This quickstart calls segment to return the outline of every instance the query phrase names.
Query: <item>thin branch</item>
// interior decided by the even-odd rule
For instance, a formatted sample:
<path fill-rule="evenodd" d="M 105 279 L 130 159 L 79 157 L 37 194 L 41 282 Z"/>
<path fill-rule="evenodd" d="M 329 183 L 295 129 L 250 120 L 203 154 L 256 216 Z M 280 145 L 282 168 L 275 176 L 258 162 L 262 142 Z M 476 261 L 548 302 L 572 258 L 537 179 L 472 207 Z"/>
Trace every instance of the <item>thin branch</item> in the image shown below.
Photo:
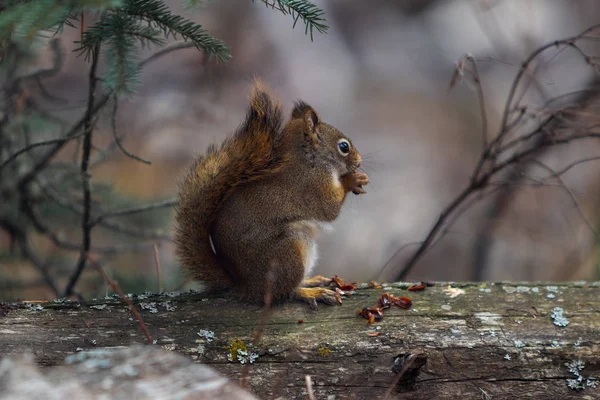
<path fill-rule="evenodd" d="M 117 132 L 116 123 L 116 117 L 118 109 L 118 102 L 117 98 L 114 98 L 114 104 L 112 113 L 111 118 L 111 126 L 114 138 L 117 145 L 122 152 L 129 157 L 141 162 L 145 164 L 151 164 L 151 162 L 140 157 L 130 152 L 124 148 L 120 140 L 120 138 Z"/>
<path fill-rule="evenodd" d="M 91 110 L 86 110 L 85 114 L 70 128 L 64 136 L 65 141 L 57 143 L 56 145 L 45 154 L 41 156 L 37 163 L 20 179 L 19 186 L 24 186 L 30 183 L 40 171 L 42 171 L 54 157 L 70 139 L 76 137 L 80 129 L 82 129 L 90 116 L 87 114 L 95 115 L 106 105 L 111 98 L 111 93 L 104 93 L 96 103 Z M 149 63 L 154 61 L 162 56 L 179 49 L 188 48 L 185 46 L 180 45 L 171 47 L 167 47 L 151 55 L 138 63 L 138 67 L 142 67 Z"/>
<path fill-rule="evenodd" d="M 420 246 L 414 254 L 404 266 L 394 279 L 396 281 L 403 281 L 415 265 L 417 261 L 421 259 L 421 258 L 435 239 L 437 235 L 444 225 L 448 216 L 452 213 L 469 197 L 476 191 L 479 189 L 477 182 L 473 182 L 466 188 L 454 199 L 450 205 L 445 208 L 434 225 L 433 226 Z"/>
<path fill-rule="evenodd" d="M 47 99 L 48 100 L 64 104 L 68 104 L 70 102 L 66 99 L 64 99 L 54 95 L 51 93 L 49 91 L 42 82 L 41 78 L 42 77 L 39 76 L 35 77 L 35 82 L 39 90 L 39 92 L 42 96 L 42 97 Z"/>
<path fill-rule="evenodd" d="M 177 50 L 185 49 L 190 48 L 194 48 L 196 47 L 194 43 L 189 41 L 176 41 L 162 48 L 149 56 L 138 64 L 138 67 L 141 68 L 150 63 L 165 55 Z"/>
<path fill-rule="evenodd" d="M 522 162 L 517 165 L 507 177 L 508 181 L 503 184 L 504 188 L 489 208 L 483 222 L 478 229 L 477 239 L 474 246 L 473 269 L 473 280 L 478 281 L 485 279 L 485 270 L 488 264 L 488 260 L 493 240 L 492 234 L 503 215 L 507 212 L 523 177 L 531 179 L 525 172 L 530 165 L 526 162 Z M 561 114 L 565 112 L 564 108 L 557 111 L 551 111 L 548 119 L 541 123 L 543 135 L 536 135 L 536 130 L 529 134 L 516 139 L 502 146 L 496 153 L 501 154 L 514 145 L 526 144 L 531 147 L 536 147 L 545 140 L 549 140 L 557 134 L 562 124 L 571 128 L 576 121 L 563 119 Z M 581 108 L 588 105 L 593 95 L 599 91 L 594 89 L 591 90 L 579 90 L 560 95 L 546 101 L 541 108 L 546 109 L 553 103 L 567 96 L 580 95 L 573 104 Z M 531 155 L 539 158 L 547 150 L 552 147 L 546 147 Z M 589 84 L 588 88 L 598 88 L 598 78 L 594 78 Z M 543 181 L 538 184 L 548 186 Z M 491 181 L 488 185 L 495 185 Z"/>
<path fill-rule="evenodd" d="M 83 194 L 83 204 L 82 231 L 83 238 L 80 255 L 79 259 L 64 292 L 64 297 L 68 297 L 73 294 L 73 290 L 86 264 L 86 262 L 91 245 L 91 231 L 94 225 L 90 223 L 91 211 L 91 201 L 90 178 L 88 169 L 92 144 L 92 138 L 94 125 L 92 124 L 94 115 L 93 111 L 97 82 L 96 73 L 100 49 L 99 43 L 95 47 L 92 53 L 92 62 L 89 74 L 89 83 L 88 104 L 84 126 L 83 149 L 81 161 L 81 174 Z"/>
<path fill-rule="evenodd" d="M 21 149 L 14 153 L 10 156 L 0 165 L 0 170 L 6 166 L 10 163 L 20 155 L 32 150 L 38 147 L 46 146 L 54 144 L 61 144 L 71 140 L 71 139 L 83 136 L 84 132 L 79 133 L 79 134 L 66 138 L 53 139 L 35 143 L 33 143 Z"/>
<path fill-rule="evenodd" d="M 106 282 L 110 285 L 114 292 L 118 294 L 121 299 L 127 304 L 131 312 L 138 322 L 140 328 L 147 340 L 148 344 L 153 344 L 153 340 L 145 324 L 141 315 L 129 298 L 127 298 L 116 282 L 113 282 L 98 263 L 88 255 L 86 255 L 86 259 L 93 265 L 102 276 Z"/>
<path fill-rule="evenodd" d="M 497 154 L 504 153 L 509 149 L 517 145 L 528 141 L 541 133 L 544 133 L 549 124 L 555 120 L 557 114 L 552 114 L 544 120 L 534 129 L 529 133 L 521 136 L 505 144 L 497 149 Z"/>
<path fill-rule="evenodd" d="M 92 220 L 92 224 L 117 232 L 122 233 L 140 238 L 153 239 L 157 239 L 171 241 L 172 237 L 159 230 L 136 228 L 123 223 L 107 220 L 96 222 L 94 217 Z M 41 189 L 45 196 L 56 203 L 57 205 L 70 211 L 78 215 L 83 215 L 84 211 L 81 205 L 77 204 L 62 196 L 47 182 L 42 182 Z M 97 250 L 92 247 L 95 252 Z"/>
<path fill-rule="evenodd" d="M 382 266 L 377 274 L 370 280 L 376 280 L 380 278 L 381 276 L 390 265 L 392 265 L 395 260 L 402 252 L 403 251 L 410 246 L 421 245 L 424 243 L 420 241 L 418 242 L 409 242 L 404 244 L 394 252 L 394 253 L 383 266 Z"/>
<path fill-rule="evenodd" d="M 582 219 L 596 238 L 600 238 L 598 234 L 581 209 L 581 208 L 577 199 L 571 190 L 565 183 L 559 175 L 550 167 L 544 163 L 538 160 L 532 160 L 533 163 L 539 166 L 549 172 L 552 176 L 566 192 L 569 196 L 572 201 L 574 206 Z"/>
<path fill-rule="evenodd" d="M 56 246 L 63 249 L 67 250 L 76 251 L 81 249 L 81 246 L 68 241 L 62 239 L 49 227 L 44 223 L 36 212 L 28 203 L 22 202 L 21 206 L 21 210 L 29 219 L 33 225 L 36 230 L 41 234 L 47 237 Z"/>
<path fill-rule="evenodd" d="M 109 212 L 99 215 L 93 219 L 90 223 L 93 225 L 97 224 L 104 220 L 104 219 L 118 216 L 122 216 L 135 214 L 159 208 L 163 208 L 175 206 L 179 200 L 173 199 L 166 200 L 150 204 L 138 207 L 129 208 L 117 211 Z"/>
<path fill-rule="evenodd" d="M 551 111 L 549 117 L 540 123 L 531 133 L 523 135 L 503 146 L 502 141 L 508 132 L 508 119 L 514 110 L 513 105 L 514 96 L 523 76 L 537 56 L 551 47 L 573 47 L 581 54 L 589 65 L 594 65 L 593 59 L 588 56 L 575 45 L 576 41 L 586 37 L 590 33 L 600 28 L 600 23 L 587 29 L 577 36 L 561 40 L 557 40 L 540 47 L 532 52 L 522 65 L 513 81 L 506 101 L 499 132 L 495 138 L 484 150 L 475 168 L 468 186 L 445 208 L 436 222 L 429 231 L 421 245 L 396 276 L 395 280 L 403 280 L 411 270 L 436 240 L 436 238 L 448 222 L 449 216 L 454 213 L 471 195 L 484 189 L 489 182 L 491 178 L 503 171 L 508 167 L 520 163 L 545 149 L 583 139 L 600 138 L 600 133 L 591 132 L 588 126 L 579 133 L 563 137 L 559 136 L 560 132 L 547 133 L 547 127 L 555 118 L 560 123 L 571 122 L 560 117 L 562 112 L 581 117 L 580 113 L 570 113 L 564 108 L 558 112 Z M 469 58 L 468 54 L 462 58 L 453 74 L 451 87 L 464 68 L 464 64 Z M 523 149 L 515 152 L 511 155 L 507 155 L 509 149 L 514 147 L 518 144 L 525 144 L 535 136 L 536 141 Z M 521 119 L 525 111 L 521 111 L 517 119 Z M 488 165 L 487 170 L 482 174 L 483 168 Z M 512 128 L 516 124 L 510 124 Z M 554 129 L 558 130 L 560 126 Z"/>
<path fill-rule="evenodd" d="M 58 287 L 48 269 L 48 265 L 42 261 L 31 247 L 26 232 L 18 225 L 5 220 L 0 220 L 0 225 L 10 233 L 16 240 L 22 252 L 24 257 L 30 260 L 36 270 L 42 275 L 45 285 L 49 287 L 57 298 L 60 292 L 59 292 Z"/>
<path fill-rule="evenodd" d="M 580 164 L 589 162 L 593 161 L 597 161 L 600 160 L 600 156 L 596 156 L 598 157 L 592 157 L 581 159 L 566 166 L 560 170 L 557 171 L 552 174 L 556 177 L 560 177 L 572 168 Z"/>
<path fill-rule="evenodd" d="M 17 76 L 15 79 L 19 81 L 31 79 L 38 79 L 55 75 L 59 72 L 62 66 L 64 60 L 64 56 L 60 46 L 60 39 L 55 38 L 50 41 L 49 46 L 53 56 L 53 62 L 51 68 L 42 68 L 22 76 Z"/>
<path fill-rule="evenodd" d="M 449 216 L 454 213 L 459 206 L 473 194 L 486 187 L 491 178 L 509 166 L 520 162 L 524 159 L 534 154 L 543 148 L 565 144 L 578 140 L 594 138 L 600 140 L 600 134 L 590 133 L 591 134 L 575 135 L 558 139 L 549 140 L 542 142 L 536 147 L 526 149 L 513 155 L 503 162 L 498 164 L 493 167 L 486 173 L 480 176 L 477 180 L 473 181 L 447 206 L 431 229 L 419 248 L 403 267 L 400 272 L 396 275 L 395 280 L 400 281 L 404 280 L 408 274 L 425 253 L 445 225 Z"/>
<path fill-rule="evenodd" d="M 73 125 L 64 136 L 65 140 L 57 144 L 45 154 L 41 156 L 38 162 L 31 168 L 29 172 L 22 177 L 19 182 L 19 186 L 23 187 L 31 182 L 36 177 L 38 173 L 42 171 L 67 142 L 78 136 L 79 130 L 84 127 L 90 117 L 98 113 L 108 102 L 111 96 L 105 93 L 100 99 L 92 108 L 87 110 L 84 116 Z"/>
<path fill-rule="evenodd" d="M 557 40 L 540 47 L 530 54 L 530 55 L 523 63 L 511 85 L 507 98 L 498 135 L 496 139 L 496 144 L 500 144 L 503 137 L 508 120 L 508 115 L 509 115 L 515 93 L 523 75 L 527 71 L 530 64 L 537 56 L 546 50 L 553 47 L 558 47 L 568 45 L 573 45 L 574 42 L 582 38 L 591 32 L 599 28 L 600 28 L 600 24 L 597 24 L 583 31 L 579 35 L 561 40 Z"/>
<path fill-rule="evenodd" d="M 97 225 L 103 228 L 110 230 L 114 232 L 122 233 L 128 235 L 138 238 L 145 239 L 156 239 L 164 241 L 171 241 L 173 240 L 172 236 L 166 234 L 161 230 L 145 229 L 141 228 L 137 228 L 130 226 L 126 223 L 122 223 L 114 221 L 102 221 Z"/>
<path fill-rule="evenodd" d="M 470 62 L 472 69 L 472 75 L 476 90 L 480 109 L 480 114 L 482 122 L 482 132 L 481 130 L 483 150 L 485 151 L 488 146 L 488 124 L 485 104 L 485 100 L 478 67 L 476 58 L 471 53 L 467 53 L 457 62 L 453 76 L 451 80 L 450 87 L 453 87 L 458 77 L 463 77 L 466 63 Z"/>
<path fill-rule="evenodd" d="M 156 268 L 158 287 L 158 292 L 162 294 L 162 284 L 161 269 L 159 255 L 158 251 L 158 247 L 155 243 L 154 246 L 154 252 Z"/>

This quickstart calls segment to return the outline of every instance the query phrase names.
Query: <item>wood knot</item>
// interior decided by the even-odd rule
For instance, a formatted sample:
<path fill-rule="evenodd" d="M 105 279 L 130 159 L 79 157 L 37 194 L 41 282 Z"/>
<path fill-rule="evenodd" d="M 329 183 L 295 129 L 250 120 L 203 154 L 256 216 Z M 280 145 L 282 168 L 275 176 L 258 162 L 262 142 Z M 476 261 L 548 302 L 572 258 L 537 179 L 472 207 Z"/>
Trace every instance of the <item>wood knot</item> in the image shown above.
<path fill-rule="evenodd" d="M 421 369 L 427 362 L 427 355 L 423 353 L 405 353 L 397 355 L 394 359 L 394 362 L 391 369 L 393 373 L 397 374 L 395 387 L 400 391 L 412 390 L 416 383 L 416 379 L 419 374 Z"/>

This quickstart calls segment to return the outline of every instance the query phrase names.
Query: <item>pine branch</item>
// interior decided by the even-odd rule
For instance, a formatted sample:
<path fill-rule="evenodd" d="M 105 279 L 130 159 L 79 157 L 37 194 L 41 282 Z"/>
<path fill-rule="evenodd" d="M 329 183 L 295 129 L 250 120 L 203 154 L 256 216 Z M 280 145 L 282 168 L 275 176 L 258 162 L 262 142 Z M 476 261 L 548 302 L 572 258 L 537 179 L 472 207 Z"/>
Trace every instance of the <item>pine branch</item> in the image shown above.
<path fill-rule="evenodd" d="M 91 53 L 96 46 L 103 44 L 103 54 L 107 62 L 107 71 L 103 77 L 105 86 L 112 94 L 132 94 L 139 83 L 140 69 L 138 65 L 138 41 L 143 47 L 152 44 L 160 46 L 164 44 L 159 31 L 149 26 L 143 26 L 141 22 L 122 12 L 117 11 L 104 14 L 102 19 L 87 29 L 84 33 L 82 39 L 79 43 L 80 47 L 76 50 L 88 60 Z"/>
<path fill-rule="evenodd" d="M 209 56 L 216 56 L 220 61 L 225 62 L 231 57 L 229 47 L 225 45 L 222 41 L 209 34 L 202 26 L 180 16 L 172 14 L 166 4 L 160 0 L 129 0 L 123 10 L 127 14 L 138 18 L 146 22 L 151 26 L 159 28 L 167 38 L 171 36 L 176 39 L 180 37 L 184 40 L 193 42 L 196 47 L 200 50 L 204 50 Z"/>
<path fill-rule="evenodd" d="M 65 24 L 72 26 L 71 20 L 75 19 L 80 12 L 86 10 L 106 10 L 123 5 L 121 0 L 44 0 L 17 1 L 13 0 L 4 2 L 4 8 L 0 14 L 0 37 L 5 38 L 10 36 L 12 40 L 16 41 L 23 45 L 28 45 L 41 36 L 41 32 L 50 31 L 55 34 L 61 32 Z"/>
<path fill-rule="evenodd" d="M 271 2 L 268 0 L 261 0 L 266 6 L 280 11 L 285 15 L 291 15 L 294 20 L 293 29 L 301 18 L 305 25 L 305 34 L 310 33 L 311 41 L 313 40 L 313 29 L 324 35 L 329 28 L 329 26 L 325 24 L 328 21 L 324 18 L 325 12 L 314 4 L 307 0 L 274 0 Z"/>

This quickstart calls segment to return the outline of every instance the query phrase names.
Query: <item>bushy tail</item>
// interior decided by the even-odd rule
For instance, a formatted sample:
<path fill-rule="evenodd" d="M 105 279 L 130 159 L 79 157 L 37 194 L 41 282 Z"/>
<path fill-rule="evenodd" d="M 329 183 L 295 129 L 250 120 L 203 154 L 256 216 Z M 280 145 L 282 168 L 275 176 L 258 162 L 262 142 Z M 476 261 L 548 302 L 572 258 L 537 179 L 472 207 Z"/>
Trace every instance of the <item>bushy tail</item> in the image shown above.
<path fill-rule="evenodd" d="M 219 264 L 210 244 L 210 228 L 220 207 L 237 186 L 252 181 L 260 179 L 279 170 L 287 160 L 281 148 L 282 114 L 281 106 L 271 98 L 268 92 L 259 81 L 255 81 L 245 122 L 219 146 L 211 145 L 204 156 L 199 157 L 193 164 L 180 185 L 179 204 L 176 210 L 176 228 L 175 239 L 176 251 L 183 265 L 194 279 L 202 280 L 211 287 L 227 286 L 229 281 L 226 271 Z"/>

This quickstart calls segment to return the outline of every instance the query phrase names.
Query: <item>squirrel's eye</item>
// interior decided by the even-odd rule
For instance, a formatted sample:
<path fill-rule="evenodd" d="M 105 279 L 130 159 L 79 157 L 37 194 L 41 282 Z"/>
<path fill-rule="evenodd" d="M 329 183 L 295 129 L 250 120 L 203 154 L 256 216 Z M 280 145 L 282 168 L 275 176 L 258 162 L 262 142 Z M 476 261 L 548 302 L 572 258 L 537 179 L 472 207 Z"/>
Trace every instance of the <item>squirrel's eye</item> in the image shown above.
<path fill-rule="evenodd" d="M 345 156 L 349 154 L 350 150 L 350 146 L 349 142 L 345 139 L 340 139 L 338 142 L 338 148 L 341 154 Z"/>

